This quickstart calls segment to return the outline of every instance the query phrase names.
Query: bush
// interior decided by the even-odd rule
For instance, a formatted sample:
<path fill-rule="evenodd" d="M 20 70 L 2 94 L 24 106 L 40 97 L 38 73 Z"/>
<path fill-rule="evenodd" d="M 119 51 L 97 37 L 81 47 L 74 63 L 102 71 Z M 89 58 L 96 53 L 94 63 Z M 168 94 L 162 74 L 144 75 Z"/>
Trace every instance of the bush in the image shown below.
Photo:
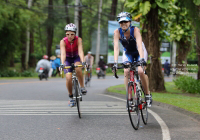
<path fill-rule="evenodd" d="M 5 71 L 0 71 L 0 77 L 17 77 L 21 75 L 17 72 L 12 70 L 9 70 Z"/>
<path fill-rule="evenodd" d="M 33 77 L 33 73 L 29 71 L 25 71 L 21 73 L 21 76 L 24 77 Z"/>
<path fill-rule="evenodd" d="M 175 85 L 180 89 L 185 91 L 189 93 L 199 93 L 200 95 L 200 81 L 193 78 L 194 77 L 188 76 L 182 76 L 178 77 L 178 78 L 174 80 Z"/>

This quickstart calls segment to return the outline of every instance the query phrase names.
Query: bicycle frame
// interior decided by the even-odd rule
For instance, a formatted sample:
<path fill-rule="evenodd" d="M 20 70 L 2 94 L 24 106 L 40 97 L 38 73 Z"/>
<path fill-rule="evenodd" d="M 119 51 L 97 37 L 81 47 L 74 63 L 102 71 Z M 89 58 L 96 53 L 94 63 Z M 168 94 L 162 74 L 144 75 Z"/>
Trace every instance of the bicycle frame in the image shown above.
<path fill-rule="evenodd" d="M 76 72 L 75 68 L 78 67 L 82 67 L 82 65 L 77 65 L 71 64 L 71 66 L 65 66 L 64 69 L 67 69 L 72 68 L 72 90 L 75 90 L 73 94 L 74 95 L 73 97 L 75 100 L 78 112 L 79 118 L 81 118 L 80 103 L 81 100 L 82 102 L 82 95 L 80 90 L 77 75 L 76 77 Z M 62 74 L 63 72 L 61 69 Z M 62 75 L 63 78 L 63 73 Z"/>

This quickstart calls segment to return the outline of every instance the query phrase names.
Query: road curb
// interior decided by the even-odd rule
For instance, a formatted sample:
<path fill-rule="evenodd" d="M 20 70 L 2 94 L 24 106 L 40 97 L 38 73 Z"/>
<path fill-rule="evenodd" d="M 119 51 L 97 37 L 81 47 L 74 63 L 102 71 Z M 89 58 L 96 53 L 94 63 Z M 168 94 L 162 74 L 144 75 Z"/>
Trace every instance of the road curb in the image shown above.
<path fill-rule="evenodd" d="M 200 114 L 199 114 L 189 111 L 186 110 L 172 105 L 156 101 L 153 101 L 153 105 L 156 106 L 154 105 L 159 106 L 165 108 L 170 109 L 174 111 L 176 111 L 182 114 L 186 115 L 199 122 L 200 122 Z M 126 95 L 117 93 L 110 92 L 106 89 L 104 93 L 105 94 L 109 95 L 113 95 L 120 98 L 126 99 Z"/>

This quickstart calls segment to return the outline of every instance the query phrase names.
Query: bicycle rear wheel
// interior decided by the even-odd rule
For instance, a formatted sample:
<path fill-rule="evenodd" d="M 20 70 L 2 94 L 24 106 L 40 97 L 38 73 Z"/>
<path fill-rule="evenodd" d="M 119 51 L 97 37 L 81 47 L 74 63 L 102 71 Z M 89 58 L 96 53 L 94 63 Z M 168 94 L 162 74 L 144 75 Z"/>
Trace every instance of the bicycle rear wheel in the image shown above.
<path fill-rule="evenodd" d="M 139 110 L 139 106 L 137 105 L 139 105 L 138 94 L 136 93 L 134 95 L 134 91 L 136 92 L 136 87 L 135 89 L 133 83 L 128 83 L 127 92 L 126 94 L 127 98 L 127 105 L 129 117 L 133 128 L 136 130 L 139 128 L 140 116 Z"/>
<path fill-rule="evenodd" d="M 142 119 L 144 124 L 146 125 L 148 120 L 148 111 L 147 104 L 144 91 L 142 87 L 141 85 L 141 87 L 142 91 L 141 89 L 142 95 L 141 99 L 142 97 L 142 104 L 141 102 L 142 106 L 141 113 Z"/>
<path fill-rule="evenodd" d="M 81 118 L 80 104 L 80 100 L 79 91 L 80 93 L 79 89 L 78 82 L 76 79 L 74 82 L 74 89 L 75 93 L 76 103 L 78 114 L 79 118 Z"/>

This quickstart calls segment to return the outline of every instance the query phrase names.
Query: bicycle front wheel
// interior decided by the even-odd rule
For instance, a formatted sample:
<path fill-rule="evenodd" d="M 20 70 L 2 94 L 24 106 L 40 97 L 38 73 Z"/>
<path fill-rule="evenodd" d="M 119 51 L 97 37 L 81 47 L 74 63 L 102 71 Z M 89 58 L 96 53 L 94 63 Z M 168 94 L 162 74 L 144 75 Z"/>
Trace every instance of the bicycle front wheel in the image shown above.
<path fill-rule="evenodd" d="M 141 89 L 142 95 L 142 101 L 141 105 L 142 105 L 141 113 L 142 119 L 144 124 L 146 125 L 148 120 L 148 113 L 147 102 L 145 96 L 144 90 L 143 89 L 141 85 L 141 87 L 142 91 Z"/>
<path fill-rule="evenodd" d="M 127 94 L 126 92 L 127 100 L 127 108 L 130 120 L 133 128 L 136 130 L 139 128 L 140 117 L 139 108 L 139 101 L 138 96 L 136 92 L 136 87 L 135 89 L 133 83 L 128 83 L 127 92 L 126 90 Z"/>
<path fill-rule="evenodd" d="M 76 79 L 74 82 L 74 89 L 75 93 L 76 103 L 78 114 L 79 118 L 81 118 L 80 104 L 80 100 L 79 91 L 78 81 Z"/>

